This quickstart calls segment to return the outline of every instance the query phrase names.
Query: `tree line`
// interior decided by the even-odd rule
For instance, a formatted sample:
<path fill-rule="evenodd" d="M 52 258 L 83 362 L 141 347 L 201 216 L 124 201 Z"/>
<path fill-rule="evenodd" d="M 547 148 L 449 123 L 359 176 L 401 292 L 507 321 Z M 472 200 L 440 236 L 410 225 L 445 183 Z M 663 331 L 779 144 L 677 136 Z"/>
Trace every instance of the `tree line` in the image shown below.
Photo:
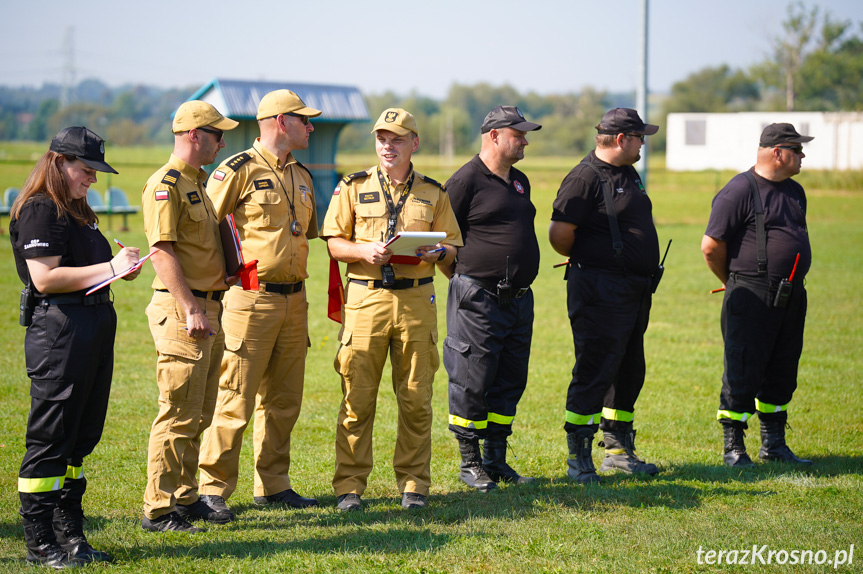
<path fill-rule="evenodd" d="M 702 68 L 673 85 L 669 94 L 651 96 L 647 121 L 663 125 L 669 112 L 805 111 L 863 111 L 863 23 L 835 19 L 818 8 L 791 3 L 780 35 L 770 39 L 771 51 L 764 60 L 744 70 L 723 66 Z M 501 103 L 517 105 L 530 120 L 544 125 L 541 134 L 531 138 L 531 155 L 581 155 L 593 147 L 594 127 L 606 109 L 619 106 L 634 107 L 635 93 L 614 94 L 587 88 L 578 93 L 543 95 L 532 92 L 524 94 L 507 85 L 497 86 L 484 83 L 472 85 L 453 84 L 442 101 L 416 94 L 400 95 L 390 92 L 364 96 L 372 121 L 387 107 L 404 107 L 416 116 L 422 135 L 422 153 L 463 154 L 478 150 L 479 127 L 486 112 Z M 47 84 L 38 89 L 0 87 L 0 140 L 45 140 L 67 125 L 87 125 L 116 145 L 142 145 L 171 142 L 170 131 L 165 129 L 166 120 L 197 86 L 166 90 L 145 86 L 111 88 L 97 80 L 86 80 L 75 86 L 72 105 L 60 108 L 60 85 Z M 340 133 L 339 152 L 368 153 L 373 145 L 369 123 L 350 124 Z M 650 139 L 651 148 L 661 151 L 665 146 L 664 129 Z"/>

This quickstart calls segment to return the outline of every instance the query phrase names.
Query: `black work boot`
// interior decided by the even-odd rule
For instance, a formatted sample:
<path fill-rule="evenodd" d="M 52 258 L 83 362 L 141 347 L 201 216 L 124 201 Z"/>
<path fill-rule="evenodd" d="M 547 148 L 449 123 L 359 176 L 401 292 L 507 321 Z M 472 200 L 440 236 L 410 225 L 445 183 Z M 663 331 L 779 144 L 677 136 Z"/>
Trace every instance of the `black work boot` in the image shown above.
<path fill-rule="evenodd" d="M 82 500 L 86 487 L 86 477 L 75 479 L 66 478 L 59 505 L 55 509 L 53 515 L 53 528 L 58 542 L 69 557 L 81 563 L 94 562 L 111 562 L 112 558 L 108 553 L 94 549 L 87 540 L 83 531 L 84 515 L 82 507 Z"/>
<path fill-rule="evenodd" d="M 723 420 L 721 422 L 723 428 L 724 440 L 724 451 L 723 460 L 726 465 L 736 468 L 749 467 L 754 466 L 754 464 L 749 456 L 746 452 L 744 440 L 745 436 L 746 423 L 741 421 Z"/>
<path fill-rule="evenodd" d="M 765 461 L 776 461 L 802 465 L 810 465 L 814 463 L 810 460 L 798 458 L 787 445 L 785 439 L 785 431 L 787 424 L 787 412 L 783 411 L 778 413 L 759 413 L 761 438 L 762 444 L 759 454 L 759 458 Z"/>
<path fill-rule="evenodd" d="M 26 561 L 31 564 L 47 566 L 56 569 L 74 568 L 80 565 L 77 561 L 69 557 L 58 542 L 52 527 L 52 517 L 49 513 L 43 516 L 31 518 L 25 517 L 23 519 L 25 542 L 27 551 Z"/>
<path fill-rule="evenodd" d="M 112 557 L 107 553 L 93 548 L 89 543 L 83 531 L 84 516 L 81 508 L 73 509 L 59 507 L 54 511 L 53 526 L 57 541 L 70 558 L 82 563 L 95 562 L 112 562 Z"/>
<path fill-rule="evenodd" d="M 655 464 L 645 462 L 635 455 L 634 441 L 636 432 L 628 423 L 625 430 L 603 431 L 603 441 L 598 444 L 605 447 L 605 456 L 600 468 L 603 472 L 617 469 L 629 474 L 638 473 L 656 475 L 659 471 Z"/>
<path fill-rule="evenodd" d="M 506 462 L 507 442 L 505 438 L 488 438 L 485 440 L 482 461 L 482 466 L 490 478 L 496 483 L 501 481 L 509 483 L 522 484 L 533 483 L 536 479 L 532 477 L 521 476 Z"/>
<path fill-rule="evenodd" d="M 598 425 L 580 425 L 575 431 L 566 433 L 569 452 L 567 460 L 567 476 L 572 479 L 585 484 L 595 482 L 601 482 L 596 472 L 592 457 L 592 441 Z"/>
<path fill-rule="evenodd" d="M 470 440 L 458 439 L 458 443 L 462 461 L 461 462 L 459 478 L 469 486 L 483 492 L 487 492 L 497 487 L 496 483 L 491 479 L 483 468 L 478 439 Z"/>

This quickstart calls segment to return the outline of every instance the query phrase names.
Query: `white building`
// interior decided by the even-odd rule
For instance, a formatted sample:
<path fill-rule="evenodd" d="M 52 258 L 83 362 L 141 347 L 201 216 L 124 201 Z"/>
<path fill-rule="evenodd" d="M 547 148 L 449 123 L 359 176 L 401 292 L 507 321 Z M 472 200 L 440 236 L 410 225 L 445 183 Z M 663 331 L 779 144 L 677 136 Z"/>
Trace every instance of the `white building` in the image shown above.
<path fill-rule="evenodd" d="M 742 171 L 754 165 L 761 132 L 770 123 L 792 123 L 800 134 L 814 136 L 814 140 L 804 145 L 803 169 L 846 170 L 863 170 L 863 112 L 742 112 L 737 113 L 672 113 L 667 116 L 667 134 L 666 165 L 668 169 L 678 171 L 692 171 L 712 169 L 724 169 Z"/>

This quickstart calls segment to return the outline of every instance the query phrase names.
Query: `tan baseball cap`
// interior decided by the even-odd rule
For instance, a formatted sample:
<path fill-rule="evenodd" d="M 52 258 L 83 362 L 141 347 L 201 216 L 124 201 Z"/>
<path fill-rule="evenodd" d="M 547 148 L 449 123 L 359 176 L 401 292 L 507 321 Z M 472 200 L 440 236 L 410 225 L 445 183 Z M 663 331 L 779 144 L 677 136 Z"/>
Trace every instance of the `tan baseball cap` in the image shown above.
<path fill-rule="evenodd" d="M 387 108 L 381 115 L 375 124 L 371 134 L 379 130 L 387 130 L 402 136 L 412 132 L 418 136 L 418 130 L 416 121 L 413 115 L 401 108 Z"/>
<path fill-rule="evenodd" d="M 287 89 L 281 89 L 270 92 L 263 97 L 259 105 L 256 118 L 259 120 L 283 114 L 291 113 L 313 117 L 321 115 L 321 111 L 307 106 L 297 94 Z"/>
<path fill-rule="evenodd" d="M 223 116 L 215 107 L 208 103 L 197 100 L 192 100 L 184 103 L 178 108 L 174 116 L 172 127 L 173 133 L 179 133 L 202 127 L 209 126 L 224 131 L 230 130 L 236 128 L 239 124 L 238 122 Z"/>

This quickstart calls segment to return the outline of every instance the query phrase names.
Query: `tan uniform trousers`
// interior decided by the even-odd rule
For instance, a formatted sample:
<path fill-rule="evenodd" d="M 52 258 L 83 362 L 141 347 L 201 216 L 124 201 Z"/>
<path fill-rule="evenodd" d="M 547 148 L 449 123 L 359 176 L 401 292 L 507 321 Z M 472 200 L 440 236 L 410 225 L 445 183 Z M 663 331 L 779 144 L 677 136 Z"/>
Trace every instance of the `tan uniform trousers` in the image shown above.
<path fill-rule="evenodd" d="M 336 462 L 333 486 L 337 496 L 348 493 L 363 494 L 373 465 L 372 436 L 379 384 L 388 351 L 392 368 L 392 382 L 398 408 L 397 436 L 393 464 L 399 493 L 413 492 L 428 496 L 430 476 L 432 408 L 431 403 L 434 376 L 440 363 L 437 347 L 437 318 L 433 283 L 401 290 L 376 289 L 349 282 L 346 287 L 345 320 L 340 337 L 341 345 L 333 365 L 342 378 L 343 399 L 338 417 L 336 440 Z"/>
<path fill-rule="evenodd" d="M 215 335 L 202 339 L 192 339 L 186 332 L 185 312 L 168 292 L 155 291 L 152 299 L 146 310 L 157 353 L 157 374 L 159 412 L 151 428 L 148 450 L 148 477 L 144 497 L 144 515 L 153 520 L 174 510 L 176 504 L 192 504 L 198 499 L 196 478 L 201 434 L 210 424 L 218 390 L 219 366 L 223 355 L 224 334 L 220 326 L 221 302 L 197 298 Z"/>
<path fill-rule="evenodd" d="M 218 397 L 213 422 L 204 438 L 200 458 L 201 494 L 218 495 L 227 499 L 236 490 L 243 433 L 254 411 L 254 496 L 263 496 L 275 494 L 291 488 L 289 475 L 291 434 L 300 412 L 303 393 L 305 362 L 309 344 L 307 319 L 308 307 L 305 289 L 295 294 L 283 294 L 242 290 L 234 286 L 226 296 L 223 322 L 226 348 L 222 362 Z"/>

